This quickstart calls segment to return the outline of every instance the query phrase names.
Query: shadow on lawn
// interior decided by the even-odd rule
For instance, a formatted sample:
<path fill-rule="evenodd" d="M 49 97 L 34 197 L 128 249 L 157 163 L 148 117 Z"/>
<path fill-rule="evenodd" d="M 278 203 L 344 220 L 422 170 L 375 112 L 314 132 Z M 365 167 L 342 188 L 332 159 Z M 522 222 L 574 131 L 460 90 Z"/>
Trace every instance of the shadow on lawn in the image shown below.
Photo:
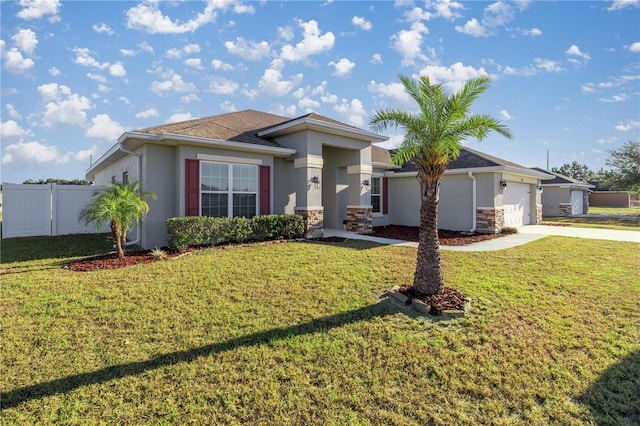
<path fill-rule="evenodd" d="M 82 373 L 12 390 L 8 392 L 0 394 L 1 410 L 15 407 L 24 402 L 58 394 L 70 392 L 83 386 L 103 383 L 116 379 L 136 375 L 152 370 L 185 362 L 190 362 L 200 358 L 239 348 L 267 344 L 294 336 L 300 336 L 325 331 L 348 324 L 393 314 L 401 312 L 400 308 L 394 303 L 387 299 L 383 299 L 377 304 L 292 326 L 278 328 L 187 350 L 169 353 L 144 361 L 134 362 L 108 367 L 92 372 Z"/>
<path fill-rule="evenodd" d="M 102 254 L 108 251 L 112 250 L 112 243 L 106 240 L 107 234 L 80 234 L 76 235 L 53 236 L 37 237 L 26 237 L 6 239 L 2 240 L 0 255 L 2 264 L 39 260 L 54 259 Z"/>
<path fill-rule="evenodd" d="M 617 425 L 626 424 L 640 425 L 640 349 L 625 358 L 605 371 L 587 390 L 579 399 L 591 410 L 597 425 Z"/>

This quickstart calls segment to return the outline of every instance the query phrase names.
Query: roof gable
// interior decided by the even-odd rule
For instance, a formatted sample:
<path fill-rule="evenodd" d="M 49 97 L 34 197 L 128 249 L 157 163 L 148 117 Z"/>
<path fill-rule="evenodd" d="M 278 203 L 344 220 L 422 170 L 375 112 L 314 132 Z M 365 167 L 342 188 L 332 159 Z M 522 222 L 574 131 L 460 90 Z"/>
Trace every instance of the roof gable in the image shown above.
<path fill-rule="evenodd" d="M 557 173 L 539 168 L 538 167 L 532 169 L 539 171 L 555 176 L 553 179 L 545 180 L 543 184 L 546 185 L 562 185 L 579 186 L 583 186 L 592 188 L 594 185 L 584 181 L 567 176 Z"/>

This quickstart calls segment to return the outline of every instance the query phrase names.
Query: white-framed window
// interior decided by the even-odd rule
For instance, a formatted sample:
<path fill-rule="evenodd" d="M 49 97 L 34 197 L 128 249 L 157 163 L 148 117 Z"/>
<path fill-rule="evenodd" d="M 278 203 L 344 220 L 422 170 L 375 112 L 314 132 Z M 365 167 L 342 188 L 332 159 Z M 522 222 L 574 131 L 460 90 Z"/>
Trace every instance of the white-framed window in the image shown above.
<path fill-rule="evenodd" d="M 382 177 L 378 176 L 372 176 L 371 181 L 371 189 L 370 193 L 371 197 L 372 211 L 373 214 L 383 214 L 382 207 L 383 188 L 382 183 Z"/>
<path fill-rule="evenodd" d="M 237 216 L 251 218 L 257 214 L 258 204 L 258 167 L 254 165 L 220 163 L 200 161 L 200 174 L 201 215 L 216 217 L 233 217 Z"/>

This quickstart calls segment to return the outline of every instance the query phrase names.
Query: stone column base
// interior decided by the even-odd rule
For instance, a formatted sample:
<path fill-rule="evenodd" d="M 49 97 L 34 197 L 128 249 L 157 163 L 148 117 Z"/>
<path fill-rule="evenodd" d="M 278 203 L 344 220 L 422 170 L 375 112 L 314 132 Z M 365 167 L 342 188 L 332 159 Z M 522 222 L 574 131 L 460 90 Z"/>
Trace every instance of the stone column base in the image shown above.
<path fill-rule="evenodd" d="M 572 216 L 572 204 L 570 203 L 559 203 L 559 215 L 562 216 Z"/>
<path fill-rule="evenodd" d="M 319 238 L 323 237 L 323 208 L 315 209 L 304 209 L 295 207 L 295 213 L 302 216 L 304 221 L 304 226 L 305 230 L 304 235 L 305 238 Z"/>
<path fill-rule="evenodd" d="M 541 225 L 542 223 L 542 217 L 543 205 L 539 204 L 536 207 L 536 225 Z"/>
<path fill-rule="evenodd" d="M 362 234 L 373 232 L 373 225 L 372 206 L 347 206 L 346 230 L 350 232 L 354 232 Z"/>
<path fill-rule="evenodd" d="M 504 224 L 504 209 L 498 208 L 500 209 L 479 207 L 477 210 L 476 233 L 495 234 L 500 233 Z"/>

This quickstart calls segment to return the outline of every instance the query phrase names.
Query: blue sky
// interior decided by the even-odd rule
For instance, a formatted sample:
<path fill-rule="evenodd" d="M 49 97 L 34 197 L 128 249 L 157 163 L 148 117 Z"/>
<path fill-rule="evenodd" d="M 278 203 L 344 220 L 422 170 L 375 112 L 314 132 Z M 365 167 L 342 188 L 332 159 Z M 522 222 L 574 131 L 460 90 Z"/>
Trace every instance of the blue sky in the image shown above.
<path fill-rule="evenodd" d="M 14 183 L 41 178 L 82 179 L 85 171 L 124 131 L 249 108 L 294 117 L 312 111 L 365 129 L 374 111 L 390 107 L 415 110 L 399 83 L 398 75 L 424 75 L 454 91 L 466 80 L 484 73 L 493 76 L 493 86 L 474 104 L 474 112 L 491 114 L 503 120 L 515 135 L 511 141 L 494 134 L 480 143 L 469 139 L 468 146 L 526 166 L 546 167 L 547 150 L 551 167 L 575 160 L 597 170 L 605 165 L 608 150 L 617 148 L 629 140 L 640 140 L 640 1 L 569 2 L 341 1 L 310 2 L 170 1 L 165 2 L 20 0 L 1 2 L 1 180 Z M 399 143 L 403 134 L 392 131 L 387 147 Z"/>

